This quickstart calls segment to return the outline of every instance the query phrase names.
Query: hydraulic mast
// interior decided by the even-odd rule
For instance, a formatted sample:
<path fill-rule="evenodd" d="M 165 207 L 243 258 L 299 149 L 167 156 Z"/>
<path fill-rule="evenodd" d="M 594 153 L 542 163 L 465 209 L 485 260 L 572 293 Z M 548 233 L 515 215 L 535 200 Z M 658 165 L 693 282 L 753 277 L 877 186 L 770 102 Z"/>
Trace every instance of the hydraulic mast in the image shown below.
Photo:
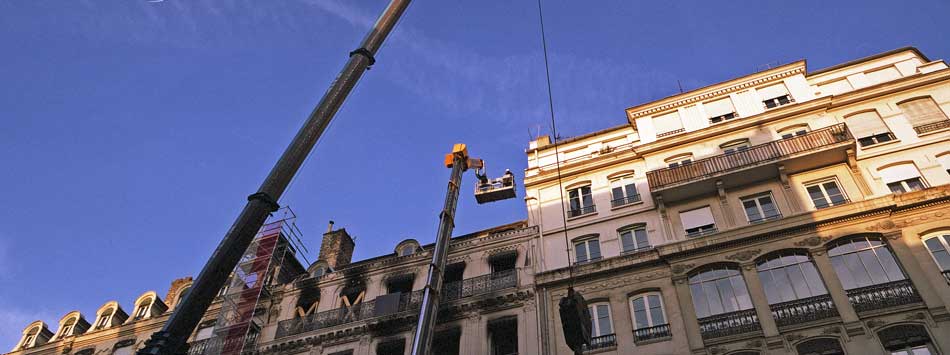
<path fill-rule="evenodd" d="M 339 75 L 331 85 L 260 187 L 257 192 L 248 197 L 248 202 L 197 277 L 191 289 L 171 315 L 161 331 L 155 332 L 138 355 L 177 355 L 186 352 L 186 340 L 191 334 L 244 252 L 260 229 L 268 215 L 279 208 L 278 202 L 282 194 L 365 70 L 375 62 L 375 55 L 409 4 L 411 0 L 392 0 L 357 49 L 351 52 L 349 59 Z"/>

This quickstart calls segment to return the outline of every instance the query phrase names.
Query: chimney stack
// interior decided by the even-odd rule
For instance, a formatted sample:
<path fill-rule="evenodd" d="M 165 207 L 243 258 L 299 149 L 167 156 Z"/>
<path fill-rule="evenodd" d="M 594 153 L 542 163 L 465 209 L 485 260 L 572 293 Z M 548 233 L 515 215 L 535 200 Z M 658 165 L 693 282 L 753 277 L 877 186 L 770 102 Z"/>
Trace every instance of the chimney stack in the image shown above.
<path fill-rule="evenodd" d="M 355 245 L 353 238 L 346 232 L 345 227 L 334 231 L 333 228 L 333 221 L 330 220 L 327 231 L 323 236 L 321 246 L 319 251 L 318 260 L 326 261 L 330 268 L 334 270 L 349 264 L 351 261 Z"/>

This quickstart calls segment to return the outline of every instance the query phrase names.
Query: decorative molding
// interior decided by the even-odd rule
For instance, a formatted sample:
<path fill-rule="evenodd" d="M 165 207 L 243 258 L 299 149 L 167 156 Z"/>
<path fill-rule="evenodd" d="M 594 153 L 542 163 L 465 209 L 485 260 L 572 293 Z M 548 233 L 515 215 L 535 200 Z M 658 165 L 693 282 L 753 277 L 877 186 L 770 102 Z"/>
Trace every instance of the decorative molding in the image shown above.
<path fill-rule="evenodd" d="M 926 314 L 923 312 L 916 312 L 905 315 L 905 320 L 926 320 L 927 318 Z"/>
<path fill-rule="evenodd" d="M 678 264 L 674 265 L 671 269 L 673 274 L 683 274 L 689 270 L 690 270 L 696 265 L 691 263 L 689 264 Z"/>
<path fill-rule="evenodd" d="M 837 335 L 842 333 L 842 331 L 840 327 L 836 326 L 825 327 L 821 332 L 821 334 L 828 335 Z"/>
<path fill-rule="evenodd" d="M 747 261 L 752 259 L 760 253 L 762 249 L 747 249 L 725 257 L 728 260 Z"/>
<path fill-rule="evenodd" d="M 894 229 L 898 229 L 923 223 L 925 223 L 930 220 L 943 220 L 947 214 L 943 211 L 937 211 L 930 214 L 925 214 L 904 219 L 898 220 L 894 220 L 890 219 L 879 222 L 867 227 L 866 230 L 871 231 L 885 231 Z"/>
<path fill-rule="evenodd" d="M 119 341 L 114 344 L 113 349 L 115 349 L 128 346 L 135 344 L 135 338 L 129 338 L 131 339 L 127 339 Z"/>
<path fill-rule="evenodd" d="M 793 343 L 805 338 L 805 336 L 795 333 L 787 335 L 786 335 L 785 339 L 790 343 Z"/>
<path fill-rule="evenodd" d="M 878 328 L 887 324 L 887 322 L 877 319 L 873 319 L 866 322 L 866 326 L 870 329 L 874 330 L 872 329 Z"/>
<path fill-rule="evenodd" d="M 833 238 L 829 236 L 823 237 L 817 236 L 813 236 L 794 242 L 795 246 L 803 247 L 807 246 L 814 247 L 819 246 L 832 239 Z"/>
<path fill-rule="evenodd" d="M 760 339 L 755 339 L 747 342 L 745 345 L 746 348 L 761 348 L 764 344 L 762 340 Z"/>

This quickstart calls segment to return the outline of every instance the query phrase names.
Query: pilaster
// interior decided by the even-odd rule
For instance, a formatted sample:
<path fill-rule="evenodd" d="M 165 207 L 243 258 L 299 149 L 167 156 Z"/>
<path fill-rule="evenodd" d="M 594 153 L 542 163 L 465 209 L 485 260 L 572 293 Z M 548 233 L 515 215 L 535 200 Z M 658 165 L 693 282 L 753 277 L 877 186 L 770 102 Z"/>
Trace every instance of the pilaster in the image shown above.
<path fill-rule="evenodd" d="M 901 230 L 896 230 L 885 233 L 884 235 L 895 256 L 922 299 L 927 308 L 937 317 L 949 317 L 946 306 L 942 301 L 932 280 L 937 280 L 927 276 L 904 237 Z M 942 277 L 938 281 L 947 282 Z M 927 261 L 932 263 L 932 259 Z"/>
<path fill-rule="evenodd" d="M 777 326 L 772 316 L 768 301 L 756 269 L 754 262 L 741 264 L 740 270 L 747 285 L 748 291 L 761 327 L 766 338 L 774 337 L 779 335 Z"/>
<path fill-rule="evenodd" d="M 842 321 L 846 324 L 858 322 L 859 319 L 850 302 L 846 292 L 843 287 L 827 255 L 827 251 L 824 246 L 809 250 L 809 252 L 818 271 L 822 278 Z"/>
<path fill-rule="evenodd" d="M 703 352 L 704 345 L 698 321 L 693 304 L 688 284 L 687 277 L 685 276 L 674 277 L 673 281 L 681 316 L 684 323 L 684 328 L 686 332 L 689 347 L 694 354 L 698 351 Z"/>

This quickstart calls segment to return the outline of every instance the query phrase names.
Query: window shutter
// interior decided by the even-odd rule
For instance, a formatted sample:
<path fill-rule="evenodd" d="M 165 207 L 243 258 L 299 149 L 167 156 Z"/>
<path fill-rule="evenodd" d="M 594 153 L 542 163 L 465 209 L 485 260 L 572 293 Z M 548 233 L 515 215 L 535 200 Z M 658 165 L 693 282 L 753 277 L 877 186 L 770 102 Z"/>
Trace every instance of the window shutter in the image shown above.
<path fill-rule="evenodd" d="M 913 164 L 908 163 L 892 166 L 878 171 L 885 183 L 889 183 L 919 177 L 919 173 Z"/>
<path fill-rule="evenodd" d="M 661 134 L 678 130 L 682 128 L 682 123 L 679 116 L 678 112 L 674 112 L 667 114 L 653 117 L 654 124 L 657 134 Z"/>
<path fill-rule="evenodd" d="M 884 133 L 889 133 L 889 130 L 875 110 L 846 117 L 846 124 L 856 138 L 862 138 Z"/>
<path fill-rule="evenodd" d="M 785 86 L 783 82 L 778 84 L 762 88 L 757 88 L 756 90 L 762 100 L 766 100 L 775 98 L 783 96 L 788 94 L 787 88 Z"/>
<path fill-rule="evenodd" d="M 715 224 L 713 216 L 711 212 L 710 207 L 706 206 L 701 208 L 688 211 L 681 212 L 680 216 L 684 229 L 689 229 L 711 224 Z"/>
<path fill-rule="evenodd" d="M 924 124 L 948 120 L 948 118 L 932 98 L 926 97 L 928 98 L 920 98 L 905 102 L 898 105 L 913 126 L 918 126 Z"/>
<path fill-rule="evenodd" d="M 735 109 L 732 102 L 731 98 L 727 97 L 726 98 L 719 100 L 706 103 L 703 104 L 708 117 L 715 117 L 735 112 Z"/>

